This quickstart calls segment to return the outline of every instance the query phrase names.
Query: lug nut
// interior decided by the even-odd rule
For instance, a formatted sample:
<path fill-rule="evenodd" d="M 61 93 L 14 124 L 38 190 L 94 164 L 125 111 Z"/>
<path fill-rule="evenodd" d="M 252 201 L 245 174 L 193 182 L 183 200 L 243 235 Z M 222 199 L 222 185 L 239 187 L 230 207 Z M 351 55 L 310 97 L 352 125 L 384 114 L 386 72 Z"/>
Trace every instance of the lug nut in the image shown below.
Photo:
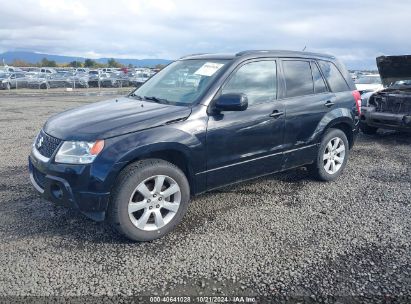
<path fill-rule="evenodd" d="M 150 203 L 152 201 L 149 199 L 147 199 L 147 203 Z"/>
<path fill-rule="evenodd" d="M 156 208 L 160 208 L 160 205 L 156 205 Z"/>
<path fill-rule="evenodd" d="M 161 201 L 162 199 L 162 197 L 158 197 L 160 198 L 157 200 Z"/>
<path fill-rule="evenodd" d="M 154 194 L 153 197 L 156 197 L 156 194 Z"/>
<path fill-rule="evenodd" d="M 149 206 L 149 210 L 150 210 L 154 207 L 151 206 Z"/>

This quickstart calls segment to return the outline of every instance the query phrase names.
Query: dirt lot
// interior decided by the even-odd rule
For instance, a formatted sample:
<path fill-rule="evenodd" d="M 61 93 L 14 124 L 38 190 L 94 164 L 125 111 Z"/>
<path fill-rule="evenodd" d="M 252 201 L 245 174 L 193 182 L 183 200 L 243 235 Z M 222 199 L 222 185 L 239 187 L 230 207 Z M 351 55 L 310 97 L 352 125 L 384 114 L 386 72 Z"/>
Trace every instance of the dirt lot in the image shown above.
<path fill-rule="evenodd" d="M 370 137 L 360 135 L 351 154 L 347 169 L 338 181 L 329 183 L 314 182 L 302 168 L 215 191 L 194 199 L 183 222 L 176 231 L 159 240 L 149 243 L 131 243 L 117 235 L 105 224 L 92 222 L 76 212 L 55 206 L 39 198 L 29 183 L 27 161 L 32 141 L 46 119 L 54 113 L 106 98 L 101 96 L 28 94 L 22 95 L 0 94 L 0 295 L 149 295 L 248 295 L 307 296 L 314 301 L 323 295 L 368 297 L 393 295 L 406 297 L 411 295 L 411 135 L 387 132 Z"/>

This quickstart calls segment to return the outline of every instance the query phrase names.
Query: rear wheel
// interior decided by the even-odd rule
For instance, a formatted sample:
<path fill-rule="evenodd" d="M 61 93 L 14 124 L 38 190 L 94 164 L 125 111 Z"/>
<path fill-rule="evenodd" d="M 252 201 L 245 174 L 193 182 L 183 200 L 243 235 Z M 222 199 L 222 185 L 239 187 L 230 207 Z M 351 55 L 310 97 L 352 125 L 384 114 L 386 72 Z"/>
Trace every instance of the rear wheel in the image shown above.
<path fill-rule="evenodd" d="M 171 163 L 158 159 L 146 159 L 131 165 L 120 174 L 116 188 L 113 192 L 111 204 L 110 217 L 112 223 L 119 232 L 132 240 L 139 241 L 150 241 L 161 237 L 174 229 L 176 225 L 180 222 L 186 212 L 190 197 L 189 185 L 186 177 L 180 169 Z"/>
<path fill-rule="evenodd" d="M 346 165 L 348 158 L 349 146 L 347 138 L 344 132 L 339 129 L 329 129 L 324 136 L 321 142 L 316 160 L 311 166 L 310 168 L 315 177 L 320 180 L 327 181 L 331 181 L 337 179 L 341 174 Z"/>
<path fill-rule="evenodd" d="M 368 135 L 372 135 L 376 134 L 376 133 L 378 129 L 377 127 L 373 127 L 366 124 L 367 123 L 360 122 L 360 129 L 364 134 Z"/>

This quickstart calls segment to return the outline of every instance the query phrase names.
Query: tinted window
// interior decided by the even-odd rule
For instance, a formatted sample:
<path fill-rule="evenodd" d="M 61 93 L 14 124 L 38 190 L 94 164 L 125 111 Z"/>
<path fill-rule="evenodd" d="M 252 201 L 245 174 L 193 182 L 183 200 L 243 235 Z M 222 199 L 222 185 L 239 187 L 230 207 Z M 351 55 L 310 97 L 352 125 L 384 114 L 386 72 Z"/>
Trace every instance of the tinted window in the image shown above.
<path fill-rule="evenodd" d="M 222 90 L 222 94 L 231 93 L 242 93 L 246 94 L 250 105 L 263 102 L 268 102 L 273 101 L 276 97 L 276 61 L 260 61 L 258 62 L 253 62 L 246 64 L 239 68 L 226 84 L 224 86 Z"/>
<path fill-rule="evenodd" d="M 291 97 L 312 94 L 314 93 L 310 64 L 308 61 L 283 61 L 284 70 L 284 74 L 286 83 L 286 96 Z"/>
<path fill-rule="evenodd" d="M 340 92 L 349 90 L 349 88 L 345 80 L 342 75 L 334 64 L 330 62 L 320 60 L 319 63 L 322 71 L 330 87 L 331 91 L 336 92 Z"/>
<path fill-rule="evenodd" d="M 328 90 L 325 83 L 323 78 L 317 66 L 314 62 L 311 63 L 314 85 L 314 89 L 315 93 L 320 93 L 327 92 Z"/>

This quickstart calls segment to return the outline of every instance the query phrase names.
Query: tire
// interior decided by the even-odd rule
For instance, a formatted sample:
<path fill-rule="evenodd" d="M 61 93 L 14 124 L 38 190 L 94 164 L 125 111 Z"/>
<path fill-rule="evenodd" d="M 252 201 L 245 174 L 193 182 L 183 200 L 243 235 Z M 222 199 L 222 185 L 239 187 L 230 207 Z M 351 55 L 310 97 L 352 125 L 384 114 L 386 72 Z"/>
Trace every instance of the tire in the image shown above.
<path fill-rule="evenodd" d="M 44 83 L 40 85 L 40 89 L 49 89 L 50 88 L 48 84 Z"/>
<path fill-rule="evenodd" d="M 366 124 L 367 123 L 360 122 L 360 129 L 362 132 L 363 133 L 367 135 L 372 135 L 376 134 L 376 133 L 378 129 L 377 127 L 373 127 Z"/>
<path fill-rule="evenodd" d="M 186 213 L 190 199 L 190 191 L 189 184 L 185 175 L 178 167 L 166 161 L 158 159 L 148 159 L 139 161 L 128 166 L 120 173 L 113 191 L 110 204 L 109 217 L 111 223 L 118 232 L 133 241 L 150 241 L 162 237 L 174 229 Z M 174 194 L 167 196 L 172 191 Z M 179 192 L 174 192 L 177 188 Z"/>
<path fill-rule="evenodd" d="M 342 173 L 346 165 L 348 159 L 349 151 L 349 144 L 346 136 L 344 132 L 339 129 L 334 129 L 332 128 L 327 131 L 323 137 L 318 150 L 318 154 L 315 161 L 309 168 L 313 174 L 316 179 L 323 181 L 332 181 L 338 178 Z M 327 164 L 331 161 L 330 165 Z"/>

